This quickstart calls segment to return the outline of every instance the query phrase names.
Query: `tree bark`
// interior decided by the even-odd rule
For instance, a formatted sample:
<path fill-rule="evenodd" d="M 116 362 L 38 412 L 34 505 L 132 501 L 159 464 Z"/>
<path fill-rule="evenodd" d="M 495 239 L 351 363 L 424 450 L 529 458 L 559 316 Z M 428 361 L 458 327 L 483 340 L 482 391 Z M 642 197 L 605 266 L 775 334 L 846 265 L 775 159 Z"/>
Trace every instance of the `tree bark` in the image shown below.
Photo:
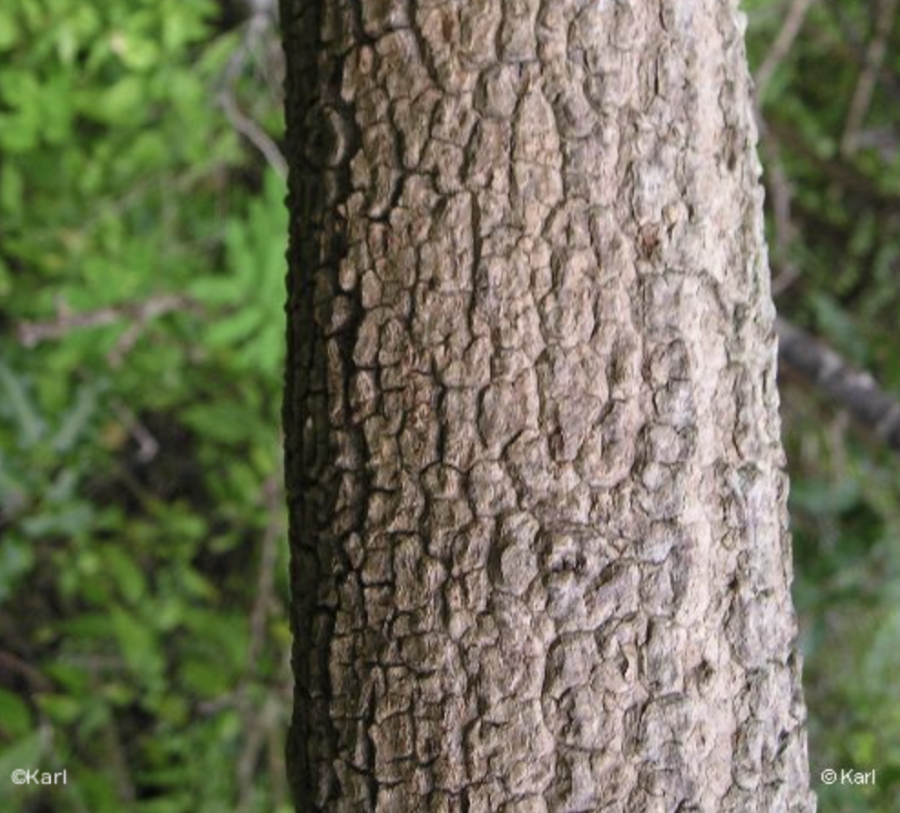
<path fill-rule="evenodd" d="M 281 0 L 286 47 L 291 226 L 288 367 L 284 417 L 291 526 L 296 699 L 289 760 L 299 811 L 458 813 L 812 811 L 791 586 L 792 572 L 775 372 L 776 348 L 742 18 L 731 1 L 707 0 Z"/>

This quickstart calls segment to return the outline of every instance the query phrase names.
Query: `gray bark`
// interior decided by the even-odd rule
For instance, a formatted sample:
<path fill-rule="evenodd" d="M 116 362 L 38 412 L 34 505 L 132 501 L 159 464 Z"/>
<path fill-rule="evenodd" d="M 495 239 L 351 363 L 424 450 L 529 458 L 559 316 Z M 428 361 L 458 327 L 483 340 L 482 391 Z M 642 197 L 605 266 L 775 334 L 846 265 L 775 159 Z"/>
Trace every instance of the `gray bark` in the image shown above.
<path fill-rule="evenodd" d="M 289 758 L 299 810 L 458 813 L 812 811 L 791 593 L 791 558 L 775 376 L 775 340 L 742 23 L 732 1 L 690 0 L 284 0 L 292 230 L 285 430 L 291 529 L 296 703 Z"/>

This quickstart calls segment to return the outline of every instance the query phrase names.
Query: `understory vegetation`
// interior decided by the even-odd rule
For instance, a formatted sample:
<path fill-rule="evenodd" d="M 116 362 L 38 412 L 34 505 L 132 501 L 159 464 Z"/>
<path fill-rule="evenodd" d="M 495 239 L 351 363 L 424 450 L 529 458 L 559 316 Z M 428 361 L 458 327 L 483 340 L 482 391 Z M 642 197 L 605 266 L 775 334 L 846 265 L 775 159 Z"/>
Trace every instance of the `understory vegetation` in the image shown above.
<path fill-rule="evenodd" d="M 11 813 L 288 813 L 283 750 L 291 699 L 285 538 L 280 443 L 286 217 L 281 139 L 281 55 L 273 3 L 220 0 L 4 0 L 0 11 L 0 808 Z M 748 2 L 750 59 L 758 80 L 771 261 L 778 310 L 874 376 L 900 399 L 900 10 L 894 0 L 753 0 Z M 822 811 L 889 813 L 900 810 L 900 706 L 894 689 L 900 669 L 900 467 L 895 456 L 814 388 L 783 375 L 782 410 L 792 483 L 796 602 L 801 615 L 813 777 Z M 13 788 L 7 779 L 15 768 L 67 769 L 66 786 Z M 824 786 L 817 778 L 824 768 L 878 769 L 874 787 Z"/>

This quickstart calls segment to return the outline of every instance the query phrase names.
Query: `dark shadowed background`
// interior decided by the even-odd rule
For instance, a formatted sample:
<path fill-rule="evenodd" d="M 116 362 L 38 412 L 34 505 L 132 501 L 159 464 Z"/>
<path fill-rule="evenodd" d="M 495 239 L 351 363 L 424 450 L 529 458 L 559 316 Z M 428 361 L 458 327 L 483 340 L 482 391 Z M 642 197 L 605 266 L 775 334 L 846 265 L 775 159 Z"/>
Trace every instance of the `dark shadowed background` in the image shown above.
<path fill-rule="evenodd" d="M 3 0 L 0 10 L 0 810 L 11 813 L 289 813 L 282 754 L 291 693 L 279 426 L 286 226 L 278 26 L 270 0 Z M 758 86 L 773 285 L 781 315 L 819 338 L 847 362 L 873 373 L 890 396 L 900 398 L 900 8 L 899 0 L 754 0 L 747 2 L 749 51 Z M 782 366 L 782 409 L 791 475 L 797 603 L 801 616 L 813 775 L 822 811 L 895 813 L 900 807 L 900 473 L 897 455 L 823 391 Z M 823 786 L 818 773 L 827 767 L 878 771 L 874 787 Z M 9 778 L 14 769 L 68 770 L 66 786 L 17 788 Z"/>

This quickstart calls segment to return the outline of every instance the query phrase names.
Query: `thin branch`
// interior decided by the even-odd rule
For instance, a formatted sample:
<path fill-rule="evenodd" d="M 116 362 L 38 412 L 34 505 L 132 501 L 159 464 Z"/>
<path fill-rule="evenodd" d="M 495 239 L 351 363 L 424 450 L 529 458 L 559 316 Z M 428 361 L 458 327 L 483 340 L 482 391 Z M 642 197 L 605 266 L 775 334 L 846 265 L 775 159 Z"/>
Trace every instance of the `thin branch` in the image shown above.
<path fill-rule="evenodd" d="M 827 28 L 816 28 L 815 32 L 826 50 L 836 58 L 852 61 L 860 69 L 865 67 L 867 56 L 867 45 L 851 17 L 840 0 L 831 0 L 823 6 L 828 12 L 839 34 L 835 35 Z M 878 79 L 894 101 L 900 101 L 900 80 L 890 67 L 882 64 Z"/>
<path fill-rule="evenodd" d="M 44 341 L 62 339 L 73 331 L 109 325 L 127 319 L 143 327 L 149 322 L 173 311 L 194 309 L 195 303 L 190 299 L 182 295 L 162 294 L 140 302 L 105 307 L 83 312 L 73 312 L 63 304 L 58 305 L 56 318 L 45 322 L 25 322 L 20 324 L 17 329 L 19 340 L 25 347 L 33 347 Z M 115 347 L 113 353 L 121 360 L 121 354 L 131 348 L 137 337 L 130 337 L 128 347 Z M 124 335 L 130 335 L 132 327 Z"/>
<path fill-rule="evenodd" d="M 33 666 L 18 656 L 11 652 L 0 650 L 0 676 L 4 673 L 17 674 L 28 684 L 30 690 L 34 692 L 46 692 L 52 688 L 51 682 Z"/>
<path fill-rule="evenodd" d="M 811 145 L 804 138 L 790 122 L 779 120 L 776 114 L 766 121 L 766 136 L 775 138 L 784 146 L 810 163 L 815 170 L 823 175 L 825 179 L 839 186 L 847 196 L 885 211 L 900 211 L 900 195 L 879 188 L 880 179 L 870 178 L 851 164 L 838 158 L 830 159 L 825 158 Z"/>
<path fill-rule="evenodd" d="M 279 477 L 271 476 L 263 486 L 264 501 L 270 517 L 263 537 L 255 600 L 251 611 L 250 628 L 250 639 L 247 662 L 248 672 L 255 672 L 265 641 L 266 625 L 272 600 L 278 551 L 278 542 L 282 532 L 281 507 L 281 491 L 279 487 Z"/>
<path fill-rule="evenodd" d="M 271 168 L 275 171 L 279 178 L 283 180 L 287 177 L 287 164 L 278 146 L 256 122 L 244 114 L 237 105 L 232 88 L 222 89 L 218 95 L 218 101 L 228 120 L 234 128 L 257 148 Z"/>
<path fill-rule="evenodd" d="M 793 0 L 787 14 L 783 25 L 779 33 L 756 73 L 755 79 L 757 98 L 761 99 L 765 89 L 778 67 L 787 55 L 802 27 L 807 14 L 815 0 Z"/>
<path fill-rule="evenodd" d="M 789 369 L 813 385 L 851 415 L 860 425 L 894 451 L 900 452 L 900 403 L 882 389 L 870 373 L 853 366 L 833 350 L 805 331 L 779 317 L 777 324 L 779 343 L 779 359 L 783 367 Z"/>
<path fill-rule="evenodd" d="M 137 460 L 142 463 L 147 463 L 156 457 L 160 448 L 159 442 L 133 411 L 120 401 L 115 401 L 110 404 L 112 409 L 121 424 L 132 437 L 138 445 Z"/>
<path fill-rule="evenodd" d="M 274 593 L 278 546 L 283 524 L 281 507 L 283 499 L 279 476 L 270 476 L 263 486 L 263 501 L 270 517 L 263 536 L 255 599 L 251 610 L 250 631 L 246 670 L 235 693 L 237 706 L 243 719 L 244 743 L 238 759 L 237 772 L 239 796 L 236 812 L 241 813 L 249 809 L 252 800 L 254 771 L 258 763 L 261 752 L 265 748 L 278 717 L 278 705 L 270 698 L 261 709 L 255 706 L 249 691 L 251 680 L 258 674 L 260 658 L 264 650 L 266 639 L 266 628 Z"/>
<path fill-rule="evenodd" d="M 253 52 L 264 33 L 270 29 L 274 18 L 270 3 L 258 2 L 250 4 L 252 13 L 245 25 L 245 30 L 240 43 L 231 57 L 224 71 L 217 96 L 218 102 L 230 124 L 262 154 L 266 161 L 283 181 L 287 176 L 287 164 L 278 146 L 259 124 L 241 110 L 235 97 L 235 86 L 249 55 Z"/>
<path fill-rule="evenodd" d="M 898 7 L 898 0 L 882 0 L 879 7 L 879 12 L 873 37 L 866 52 L 864 65 L 858 80 L 851 103 L 840 147 L 842 154 L 849 157 L 856 152 L 860 145 L 860 131 L 870 106 L 876 85 L 886 53 L 888 40 Z"/>
<path fill-rule="evenodd" d="M 285 751 L 281 736 L 282 726 L 274 725 L 269 728 L 267 743 L 268 765 L 268 776 L 271 787 L 272 801 L 272 808 L 280 811 L 284 805 L 288 795 L 287 782 L 287 772 L 285 762 Z"/>
<path fill-rule="evenodd" d="M 116 717 L 115 710 L 109 714 L 107 724 L 102 731 L 108 765 L 110 769 L 119 801 L 129 807 L 135 802 L 136 794 L 134 782 L 130 769 L 128 758 Z M 91 687 L 94 692 L 100 694 L 101 684 L 96 673 L 91 673 Z"/>
<path fill-rule="evenodd" d="M 763 143 L 765 157 L 764 164 L 765 168 L 764 181 L 767 193 L 767 201 L 771 201 L 771 206 L 774 223 L 774 246 L 781 270 L 772 282 L 772 294 L 778 296 L 790 287 L 801 275 L 801 267 L 790 258 L 791 249 L 797 237 L 798 230 L 792 218 L 793 189 L 784 167 L 780 143 L 773 137 L 765 137 Z M 757 108 L 757 121 L 761 135 L 767 134 L 767 128 L 761 113 Z"/>

